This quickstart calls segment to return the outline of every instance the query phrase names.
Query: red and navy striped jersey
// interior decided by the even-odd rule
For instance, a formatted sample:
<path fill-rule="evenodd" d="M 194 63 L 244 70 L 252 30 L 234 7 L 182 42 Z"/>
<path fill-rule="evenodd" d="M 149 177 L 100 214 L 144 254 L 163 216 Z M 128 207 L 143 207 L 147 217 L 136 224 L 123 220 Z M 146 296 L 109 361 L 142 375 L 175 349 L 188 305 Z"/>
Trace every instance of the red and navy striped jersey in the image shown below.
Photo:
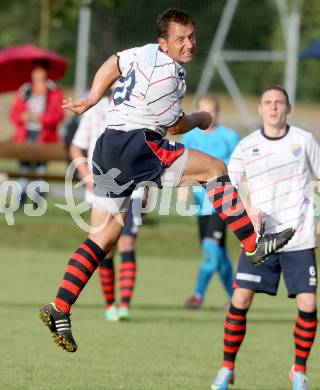
<path fill-rule="evenodd" d="M 107 127 L 124 131 L 146 128 L 157 132 L 164 136 L 166 132 L 166 128 L 172 125 L 183 115 L 182 102 L 185 93 L 186 87 L 185 77 L 186 73 L 182 66 L 167 55 L 161 51 L 158 44 L 149 44 L 142 47 L 134 48 L 117 53 L 118 59 L 118 64 L 121 76 L 117 82 L 114 90 L 113 99 L 108 112 L 107 119 Z"/>

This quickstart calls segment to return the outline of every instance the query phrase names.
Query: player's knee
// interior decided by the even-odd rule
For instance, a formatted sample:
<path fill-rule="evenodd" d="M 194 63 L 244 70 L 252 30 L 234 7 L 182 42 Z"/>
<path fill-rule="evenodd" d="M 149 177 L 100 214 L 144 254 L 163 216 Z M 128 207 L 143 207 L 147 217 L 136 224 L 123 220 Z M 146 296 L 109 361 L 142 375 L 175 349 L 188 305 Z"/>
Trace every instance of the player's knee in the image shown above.
<path fill-rule="evenodd" d="M 218 263 L 216 259 L 212 259 L 206 258 L 202 263 L 200 267 L 202 271 L 213 274 L 214 273 L 218 270 Z"/>
<path fill-rule="evenodd" d="M 133 236 L 129 235 L 122 235 L 119 240 L 118 243 L 118 248 L 120 252 L 124 252 L 133 251 L 135 248 L 135 239 Z"/>
<path fill-rule="evenodd" d="M 97 236 L 93 234 L 89 234 L 88 237 L 90 239 L 93 241 L 102 249 L 107 253 L 113 252 L 116 245 L 118 241 L 118 237 L 114 236 L 115 237 L 100 235 L 101 236 Z"/>
<path fill-rule="evenodd" d="M 232 305 L 239 309 L 248 309 L 250 306 L 253 298 L 254 292 L 250 290 L 237 288 L 234 291 L 232 298 Z"/>
<path fill-rule="evenodd" d="M 315 311 L 316 309 L 316 299 L 315 294 L 300 294 L 298 297 L 298 309 L 304 312 L 311 313 Z"/>
<path fill-rule="evenodd" d="M 227 172 L 227 167 L 225 163 L 221 160 L 217 160 L 219 161 L 218 168 L 221 175 L 226 175 L 228 171 Z"/>
<path fill-rule="evenodd" d="M 227 174 L 227 168 L 225 164 L 222 160 L 216 159 L 214 159 L 212 163 L 208 168 L 209 168 L 209 177 L 210 177 L 219 176 L 217 177 L 223 176 Z"/>

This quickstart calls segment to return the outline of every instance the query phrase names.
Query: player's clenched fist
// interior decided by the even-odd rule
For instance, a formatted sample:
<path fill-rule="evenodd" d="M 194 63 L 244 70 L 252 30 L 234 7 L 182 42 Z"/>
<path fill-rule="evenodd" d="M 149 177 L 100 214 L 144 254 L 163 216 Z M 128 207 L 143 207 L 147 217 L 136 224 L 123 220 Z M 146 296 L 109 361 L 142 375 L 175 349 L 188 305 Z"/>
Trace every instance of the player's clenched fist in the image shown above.
<path fill-rule="evenodd" d="M 199 115 L 199 119 L 200 119 L 198 127 L 203 130 L 206 130 L 210 125 L 212 121 L 212 117 L 208 112 L 202 111 L 198 113 Z"/>

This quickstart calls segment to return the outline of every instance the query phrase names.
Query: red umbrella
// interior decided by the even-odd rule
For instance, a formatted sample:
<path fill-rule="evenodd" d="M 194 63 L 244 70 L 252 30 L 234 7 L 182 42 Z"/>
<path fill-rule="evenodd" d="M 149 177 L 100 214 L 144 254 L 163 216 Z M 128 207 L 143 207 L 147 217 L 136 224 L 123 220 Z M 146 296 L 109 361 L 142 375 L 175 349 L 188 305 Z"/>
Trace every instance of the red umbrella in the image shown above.
<path fill-rule="evenodd" d="M 0 92 L 16 91 L 23 83 L 30 81 L 30 77 L 35 61 L 46 61 L 48 64 L 48 77 L 53 80 L 64 78 L 63 77 L 67 68 L 67 61 L 61 56 L 51 51 L 40 48 L 31 44 L 24 44 L 26 45 L 14 46 L 0 51 Z"/>

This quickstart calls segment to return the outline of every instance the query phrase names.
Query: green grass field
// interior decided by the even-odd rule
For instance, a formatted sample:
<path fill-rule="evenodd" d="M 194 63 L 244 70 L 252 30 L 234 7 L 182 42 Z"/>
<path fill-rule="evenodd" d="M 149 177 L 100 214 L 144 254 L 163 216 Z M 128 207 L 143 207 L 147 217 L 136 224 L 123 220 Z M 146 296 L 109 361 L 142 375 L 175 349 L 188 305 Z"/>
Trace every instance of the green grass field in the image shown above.
<path fill-rule="evenodd" d="M 72 318 L 74 335 L 80 348 L 76 354 L 69 354 L 57 348 L 52 341 L 48 331 L 41 323 L 38 317 L 38 309 L 54 297 L 69 255 L 84 237 L 84 233 L 79 230 L 69 216 L 51 205 L 46 215 L 42 217 L 25 217 L 22 212 L 15 213 L 15 226 L 9 226 L 1 219 L 0 232 L 2 243 L 0 314 L 0 357 L 0 389 L 56 389 L 93 390 L 97 389 L 164 390 L 209 390 L 210 383 L 221 362 L 225 296 L 217 277 L 211 285 L 203 311 L 189 311 L 183 308 L 183 303 L 192 291 L 200 257 L 195 220 L 176 216 L 164 217 L 148 216 L 142 229 L 138 244 L 138 281 L 132 309 L 133 321 L 129 323 L 105 323 L 103 302 L 97 277 L 93 277 L 73 310 Z M 257 296 L 248 317 L 247 335 L 238 357 L 234 390 L 283 390 L 291 388 L 288 378 L 288 371 L 293 361 L 293 348 L 292 332 L 296 313 L 294 301 L 288 300 L 282 283 L 278 297 Z M 317 340 L 309 361 L 309 377 L 310 389 L 320 389 L 319 364 L 319 343 Z M 234 239 L 230 238 L 231 256 L 236 262 L 238 247 Z"/>

